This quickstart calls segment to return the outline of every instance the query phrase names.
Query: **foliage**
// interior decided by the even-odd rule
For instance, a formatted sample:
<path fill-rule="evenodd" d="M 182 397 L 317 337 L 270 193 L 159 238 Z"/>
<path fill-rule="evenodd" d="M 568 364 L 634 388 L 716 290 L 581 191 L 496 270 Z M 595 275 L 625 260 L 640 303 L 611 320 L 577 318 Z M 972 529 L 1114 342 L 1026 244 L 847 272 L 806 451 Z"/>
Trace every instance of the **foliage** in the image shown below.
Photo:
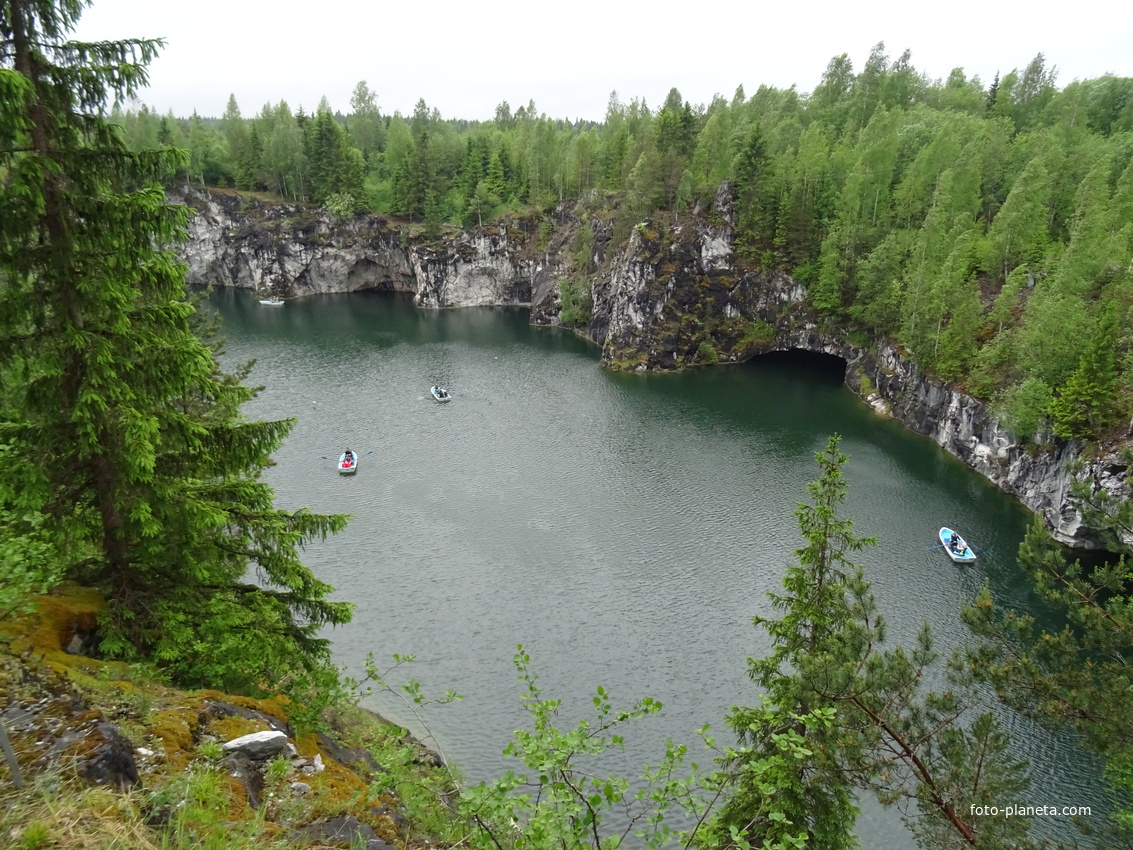
<path fill-rule="evenodd" d="M 582 328 L 586 326 L 589 321 L 593 306 L 588 280 L 582 279 L 576 280 L 565 278 L 559 280 L 560 313 L 559 318 L 561 323 L 568 327 Z"/>
<path fill-rule="evenodd" d="M 1066 439 L 1096 440 L 1118 421 L 1110 402 L 1117 387 L 1115 344 L 1117 337 L 1116 313 L 1111 304 L 1076 368 L 1067 380 L 1060 393 L 1049 405 L 1055 434 Z"/>
<path fill-rule="evenodd" d="M 329 195 L 326 200 L 325 205 L 326 209 L 335 218 L 340 221 L 348 219 L 354 215 L 358 205 L 354 196 L 345 192 L 340 192 Z"/>
<path fill-rule="evenodd" d="M 775 338 L 775 330 L 774 326 L 758 318 L 751 321 L 747 330 L 740 340 L 740 345 L 768 345 L 774 342 Z"/>
<path fill-rule="evenodd" d="M 271 488 L 258 479 L 292 423 L 245 421 L 239 409 L 255 392 L 219 370 L 211 352 L 193 331 L 194 308 L 186 296 L 183 270 L 168 247 L 182 237 L 187 211 L 167 204 L 155 178 L 186 165 L 186 157 L 170 148 L 131 153 L 100 111 L 105 101 L 134 95 L 160 43 L 136 40 L 75 46 L 63 41 L 81 9 L 77 3 L 43 4 L 17 0 L 0 10 L 3 53 L 12 63 L 0 71 L 0 206 L 5 224 L 0 240 L 0 372 L 5 392 L 0 428 L 14 477 L 36 503 L 13 504 L 7 483 L 0 494 L 6 537 L 22 548 L 24 560 L 42 557 L 36 533 L 66 546 L 65 576 L 99 587 L 109 601 L 102 650 L 112 656 L 154 658 L 182 681 L 234 688 L 261 687 L 290 669 L 325 666 L 329 647 L 319 628 L 349 620 L 351 607 L 328 599 L 331 589 L 300 563 L 298 548 L 345 526 L 346 517 L 275 510 Z M 247 653 L 249 634 L 256 640 L 257 652 Z M 245 578 L 253 567 L 258 584 Z"/>
<path fill-rule="evenodd" d="M 1019 440 L 1032 440 L 1037 434 L 1047 418 L 1051 397 L 1051 389 L 1041 378 L 1031 376 L 1021 383 L 1010 388 L 1005 394 L 1006 418 Z"/>
<path fill-rule="evenodd" d="M 30 488 L 21 487 L 19 471 L 12 446 L 0 443 L 0 463 L 6 474 L 0 478 L 0 562 L 5 566 L 0 575 L 0 620 L 17 611 L 33 596 L 48 590 L 60 581 L 67 558 L 65 551 L 58 546 L 56 538 L 44 529 L 48 518 L 43 512 L 43 502 L 31 497 Z"/>
<path fill-rule="evenodd" d="M 938 660 L 927 622 L 919 632 L 915 647 L 885 649 L 886 625 L 860 568 L 847 557 L 875 542 L 855 535 L 852 521 L 838 516 L 848 488 L 841 472 L 846 461 L 835 435 L 816 457 L 823 474 L 807 487 L 814 504 L 800 503 L 795 513 L 806 545 L 796 551 L 797 562 L 782 580 L 786 594 L 769 594 L 780 618 L 754 618 L 772 636 L 773 651 L 765 658 L 748 660 L 749 675 L 763 692 L 759 707 L 734 706 L 727 720 L 746 749 L 724 762 L 729 769 L 743 771 L 751 762 L 774 753 L 779 736 L 804 730 L 792 716 L 819 713 L 827 722 L 806 727 L 807 752 L 791 762 L 792 781 L 781 785 L 776 797 L 785 817 L 807 833 L 809 848 L 844 848 L 857 846 L 851 830 L 857 815 L 854 791 L 873 791 L 884 805 L 916 801 L 923 815 L 912 824 L 921 846 L 946 846 L 951 843 L 1022 846 L 1026 824 L 974 818 L 969 807 L 1027 788 L 1024 767 L 1007 756 L 1008 741 L 990 713 L 968 717 L 979 698 L 962 668 L 950 668 L 947 691 L 926 690 L 925 683 Z M 763 813 L 762 786 L 741 780 L 727 800 L 715 829 L 734 832 L 757 844 L 778 832 L 780 826 Z"/>
<path fill-rule="evenodd" d="M 719 355 L 717 350 L 713 344 L 708 340 L 702 340 L 698 347 L 696 357 L 696 363 L 703 365 L 716 365 L 719 361 Z"/>
<path fill-rule="evenodd" d="M 1114 561 L 1091 568 L 1067 558 L 1038 519 L 1031 525 L 1019 550 L 1019 564 L 1031 574 L 1043 599 L 1055 607 L 1065 622 L 1061 627 L 1044 627 L 1032 616 L 995 606 L 986 584 L 974 603 L 963 611 L 964 620 L 986 641 L 968 654 L 972 668 L 981 680 L 990 683 L 1008 704 L 1052 727 L 1070 723 L 1080 730 L 1086 743 L 1106 758 L 1108 780 L 1121 792 L 1121 805 L 1114 819 L 1125 832 L 1123 840 L 1133 842 L 1133 811 L 1128 800 L 1133 799 L 1133 709 L 1127 696 L 1133 680 L 1128 648 L 1133 645 L 1133 612 L 1129 592 L 1131 574 L 1129 558 L 1133 553 L 1133 503 L 1094 488 L 1080 466 L 1073 470 L 1079 476 L 1072 488 L 1087 527 L 1096 529 L 1111 552 L 1118 553 Z M 1133 454 L 1124 459 L 1133 465 Z"/>
<path fill-rule="evenodd" d="M 414 715 L 422 726 L 426 726 L 421 711 L 431 705 L 444 705 L 464 698 L 451 689 L 446 690 L 441 696 L 433 698 L 426 697 L 418 681 L 413 678 L 397 688 L 390 683 L 390 674 L 404 666 L 412 663 L 416 660 L 416 656 L 396 654 L 392 655 L 393 664 L 385 669 L 380 668 L 371 652 L 363 663 L 363 677 L 359 679 L 347 678 L 343 684 L 352 693 L 351 701 L 356 702 L 371 695 L 376 691 L 396 696 Z M 443 758 L 439 743 L 430 732 L 428 736 Z"/>
<path fill-rule="evenodd" d="M 703 773 L 696 763 L 687 764 L 687 747 L 667 741 L 665 755 L 655 767 L 646 766 L 637 783 L 620 776 L 598 776 L 602 754 L 611 749 L 624 749 L 623 726 L 661 711 L 661 704 L 646 697 L 628 709 L 614 710 L 609 693 L 601 685 L 592 699 L 594 717 L 565 732 L 554 724 L 562 702 L 544 697 L 530 666 L 530 658 L 520 645 L 513 660 L 524 688 L 523 703 L 533 728 L 518 730 L 503 753 L 520 760 L 530 773 L 517 774 L 510 769 L 496 780 L 465 789 L 458 810 L 472 824 L 469 846 L 482 849 L 587 847 L 609 850 L 627 845 L 658 848 L 675 842 L 685 847 L 748 848 L 741 835 L 716 832 L 707 822 L 715 804 L 734 777 L 722 771 Z M 791 776 L 791 762 L 809 754 L 803 735 L 793 731 L 776 738 L 776 748 L 765 757 L 751 759 L 745 774 L 762 787 L 761 802 L 769 819 L 779 825 L 778 838 L 761 845 L 767 850 L 786 850 L 803 847 L 806 840 L 779 810 L 778 791 Z M 814 728 L 829 721 L 829 712 L 792 718 L 802 730 Z M 682 811 L 693 821 L 693 828 L 681 834 L 673 830 L 666 821 Z M 719 752 L 706 727 L 700 731 L 708 749 Z M 734 759 L 737 751 L 728 748 L 721 756 Z"/>

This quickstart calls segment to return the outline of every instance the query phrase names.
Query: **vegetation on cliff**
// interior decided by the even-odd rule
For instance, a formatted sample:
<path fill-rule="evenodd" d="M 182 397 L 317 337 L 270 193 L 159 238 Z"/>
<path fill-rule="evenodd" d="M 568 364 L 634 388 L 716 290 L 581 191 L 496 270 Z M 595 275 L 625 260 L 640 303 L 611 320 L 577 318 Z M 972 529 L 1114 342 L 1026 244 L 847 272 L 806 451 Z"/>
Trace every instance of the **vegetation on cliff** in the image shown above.
<path fill-rule="evenodd" d="M 832 59 L 820 84 L 811 94 L 768 88 L 694 107 L 673 90 L 659 109 L 612 95 L 604 123 L 575 125 L 541 115 L 532 103 L 514 110 L 502 102 L 492 122 L 445 121 L 421 100 L 411 116 L 378 114 L 375 93 L 360 82 L 349 115 L 333 116 L 324 102 L 312 117 L 281 103 L 243 119 L 234 98 L 220 122 L 159 116 L 148 109 L 117 115 L 134 150 L 170 145 L 189 148 L 192 159 L 177 172 L 183 180 L 273 191 L 288 198 L 325 202 L 329 192 L 352 198 L 356 206 L 437 225 L 478 225 L 513 207 L 548 211 L 564 200 L 593 211 L 617 207 L 612 248 L 640 221 L 707 209 L 723 180 L 735 186 L 736 260 L 753 268 L 784 270 L 805 286 L 812 306 L 829 319 L 898 342 L 920 367 L 998 405 L 1021 437 L 1109 438 L 1133 416 L 1133 271 L 1133 79 L 1109 76 L 1056 88 L 1056 73 L 1039 54 L 1027 67 L 998 77 L 990 86 L 956 68 L 945 81 L 925 79 L 906 53 L 893 60 L 880 43 L 858 72 L 844 55 Z M 579 263 L 580 281 L 591 271 Z"/>

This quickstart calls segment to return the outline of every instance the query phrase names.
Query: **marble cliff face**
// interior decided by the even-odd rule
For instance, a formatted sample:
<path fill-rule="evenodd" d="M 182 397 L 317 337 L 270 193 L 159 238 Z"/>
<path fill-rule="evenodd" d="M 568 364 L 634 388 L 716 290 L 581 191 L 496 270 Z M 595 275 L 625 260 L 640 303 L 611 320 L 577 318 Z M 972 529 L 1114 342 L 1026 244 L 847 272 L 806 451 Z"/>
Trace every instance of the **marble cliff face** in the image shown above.
<path fill-rule="evenodd" d="M 986 404 L 922 373 L 895 348 L 884 343 L 856 346 L 811 314 L 802 287 L 785 274 L 744 271 L 733 265 L 732 241 L 734 224 L 729 188 L 724 185 L 711 209 L 672 223 L 643 222 L 629 229 L 629 236 L 615 245 L 609 223 L 595 217 L 585 222 L 594 234 L 590 294 L 594 308 L 584 333 L 601 348 L 602 362 L 610 368 L 668 370 L 720 362 L 739 362 L 769 351 L 799 349 L 836 355 L 847 361 L 846 383 L 874 409 L 933 440 L 1044 518 L 1057 539 L 1077 547 L 1096 544 L 1069 496 L 1072 479 L 1068 463 L 1080 459 L 1080 446 L 1065 443 L 1046 453 L 1021 444 L 995 420 Z M 226 194 L 189 191 L 171 197 L 196 209 L 183 250 L 191 284 L 246 288 L 287 297 L 323 293 L 381 290 L 411 293 L 417 306 L 428 308 L 502 305 L 529 307 L 533 323 L 557 324 L 559 312 L 559 280 L 577 275 L 574 235 L 583 223 L 567 209 L 556 211 L 552 230 L 521 219 L 426 240 L 381 216 L 359 216 L 340 222 L 322 210 L 296 205 L 269 205 Z M 1096 485 L 1117 496 L 1129 497 L 1128 466 L 1117 452 L 1091 458 L 1086 468 Z"/>

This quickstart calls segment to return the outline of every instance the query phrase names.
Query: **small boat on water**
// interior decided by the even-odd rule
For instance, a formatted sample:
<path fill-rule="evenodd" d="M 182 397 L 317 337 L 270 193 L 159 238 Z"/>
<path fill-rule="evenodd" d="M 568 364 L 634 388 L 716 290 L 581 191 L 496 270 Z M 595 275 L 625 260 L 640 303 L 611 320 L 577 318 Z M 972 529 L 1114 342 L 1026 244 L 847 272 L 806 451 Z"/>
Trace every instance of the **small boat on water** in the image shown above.
<path fill-rule="evenodd" d="M 338 464 L 338 470 L 341 475 L 350 475 L 356 473 L 358 465 L 359 457 L 356 453 L 351 452 L 348 459 L 346 451 L 340 457 Z"/>
<path fill-rule="evenodd" d="M 976 560 L 976 554 L 958 533 L 947 527 L 942 527 L 939 531 L 939 538 L 946 553 L 956 562 L 972 562 Z"/>
<path fill-rule="evenodd" d="M 430 387 L 430 392 L 436 401 L 441 402 L 446 402 L 451 400 L 452 396 L 446 389 L 436 386 Z"/>
<path fill-rule="evenodd" d="M 273 295 L 268 299 L 260 299 L 258 303 L 265 305 L 270 305 L 274 306 L 281 305 L 285 303 L 282 299 L 278 298 L 278 296 Z"/>

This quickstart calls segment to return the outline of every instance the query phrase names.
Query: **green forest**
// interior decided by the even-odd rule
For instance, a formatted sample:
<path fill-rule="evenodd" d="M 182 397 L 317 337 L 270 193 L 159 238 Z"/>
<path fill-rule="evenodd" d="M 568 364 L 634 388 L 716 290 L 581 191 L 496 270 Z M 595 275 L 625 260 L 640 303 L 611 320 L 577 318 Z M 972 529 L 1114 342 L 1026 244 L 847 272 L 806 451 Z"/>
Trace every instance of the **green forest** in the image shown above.
<path fill-rule="evenodd" d="M 735 188 L 737 263 L 786 272 L 803 285 L 814 309 L 851 332 L 896 341 L 920 368 L 994 404 L 1019 438 L 1105 440 L 1123 437 L 1133 416 L 1133 274 L 1133 78 L 1108 76 L 1060 87 L 1042 55 L 986 85 L 956 69 L 942 82 L 917 73 L 908 52 L 893 60 L 880 43 L 857 73 L 845 54 L 831 60 L 818 87 L 810 94 L 771 88 L 692 106 L 674 88 L 659 109 L 612 95 L 602 124 L 587 125 L 548 118 L 532 102 L 515 110 L 501 102 L 491 122 L 447 121 L 420 100 L 411 116 L 380 114 L 375 91 L 358 82 L 348 115 L 332 114 L 325 98 L 313 115 L 268 103 L 255 118 L 243 118 L 234 95 L 220 120 L 163 116 L 146 108 L 112 115 L 134 151 L 170 146 L 189 151 L 189 161 L 171 179 L 273 193 L 284 199 L 322 204 L 340 216 L 367 210 L 421 223 L 433 235 L 443 226 L 475 227 L 513 210 L 547 213 L 562 202 L 614 220 L 617 244 L 635 222 L 707 210 L 724 180 Z"/>
<path fill-rule="evenodd" d="M 341 218 L 371 210 L 418 224 L 426 238 L 516 211 L 547 216 L 562 202 L 614 221 L 622 237 L 639 221 L 704 214 L 724 182 L 734 187 L 737 263 L 791 273 L 833 329 L 897 342 L 924 370 L 997 404 L 1020 435 L 1034 442 L 1077 439 L 1107 446 L 1120 439 L 1133 409 L 1130 308 L 1133 304 L 1133 79 L 1109 77 L 1058 87 L 1042 56 L 986 86 L 956 71 L 944 82 L 925 80 L 907 54 L 891 61 L 880 44 L 857 74 L 844 55 L 833 60 L 813 93 L 767 89 L 694 108 L 674 90 L 658 109 L 613 98 L 601 125 L 577 126 L 502 103 L 490 123 L 446 121 L 421 102 L 411 118 L 381 115 L 368 85 L 357 85 L 350 115 L 292 113 L 285 102 L 243 119 L 234 98 L 219 121 L 108 109 L 140 95 L 160 41 L 134 40 L 78 45 L 66 41 L 85 4 L 75 0 L 0 1 L 0 550 L 0 733 L 48 650 L 20 643 L 19 618 L 49 609 L 77 584 L 98 594 L 96 663 L 121 662 L 98 681 L 74 678 L 66 699 L 125 675 L 187 689 L 215 688 L 282 706 L 302 733 L 327 728 L 326 712 L 359 700 L 363 685 L 333 666 L 328 627 L 349 622 L 354 610 L 302 563 L 302 546 L 343 529 L 349 518 L 278 509 L 263 474 L 294 423 L 247 418 L 249 366 L 224 372 L 217 330 L 198 309 L 175 251 L 190 213 L 168 202 L 162 185 L 184 180 L 322 205 Z M 1037 522 L 1020 548 L 1019 564 L 1066 625 L 1053 632 L 996 602 L 987 587 L 962 611 L 973 637 L 966 650 L 941 658 L 927 622 L 912 647 L 893 646 L 860 560 L 873 544 L 844 513 L 846 459 L 834 435 L 816 456 L 817 476 L 794 509 L 801 544 L 771 600 L 775 616 L 755 618 L 773 647 L 767 657 L 747 659 L 752 688 L 724 719 L 728 744 L 703 731 L 704 757 L 675 742 L 640 778 L 594 776 L 587 759 L 623 742 L 623 726 L 662 708 L 649 697 L 618 710 L 603 687 L 593 699 L 594 718 L 564 731 L 523 647 L 514 656 L 529 723 L 505 749 L 521 764 L 496 780 L 458 790 L 391 773 L 413 759 L 398 749 L 354 802 L 443 798 L 443 808 L 401 850 L 659 847 L 841 850 L 862 845 L 853 834 L 862 793 L 909 812 L 918 847 L 1036 848 L 1060 846 L 1034 829 L 1036 817 L 979 817 L 977 807 L 1027 801 L 1028 780 L 992 699 L 1056 729 L 1073 728 L 1104 761 L 1114 816 L 1083 823 L 1098 847 L 1133 847 L 1133 680 L 1126 660 L 1133 642 L 1129 563 L 1133 508 L 1082 482 L 1075 495 L 1086 522 L 1119 558 L 1098 568 L 1071 562 Z M 60 839 L 62 799 L 85 799 L 80 777 L 58 773 L 23 791 L 6 735 L 0 779 L 0 835 L 22 850 L 80 845 L 118 850 L 294 847 L 297 840 L 235 802 L 217 759 L 181 764 L 161 795 L 96 799 L 76 822 L 132 824 L 93 844 Z M 127 720 L 175 739 L 173 714 L 134 692 Z M 678 812 L 696 826 L 679 832 L 666 819 Z M 365 679 L 384 687 L 385 676 L 371 663 Z M 405 688 L 414 706 L 428 702 L 412 683 Z M 305 809 L 284 811 L 299 826 Z"/>

